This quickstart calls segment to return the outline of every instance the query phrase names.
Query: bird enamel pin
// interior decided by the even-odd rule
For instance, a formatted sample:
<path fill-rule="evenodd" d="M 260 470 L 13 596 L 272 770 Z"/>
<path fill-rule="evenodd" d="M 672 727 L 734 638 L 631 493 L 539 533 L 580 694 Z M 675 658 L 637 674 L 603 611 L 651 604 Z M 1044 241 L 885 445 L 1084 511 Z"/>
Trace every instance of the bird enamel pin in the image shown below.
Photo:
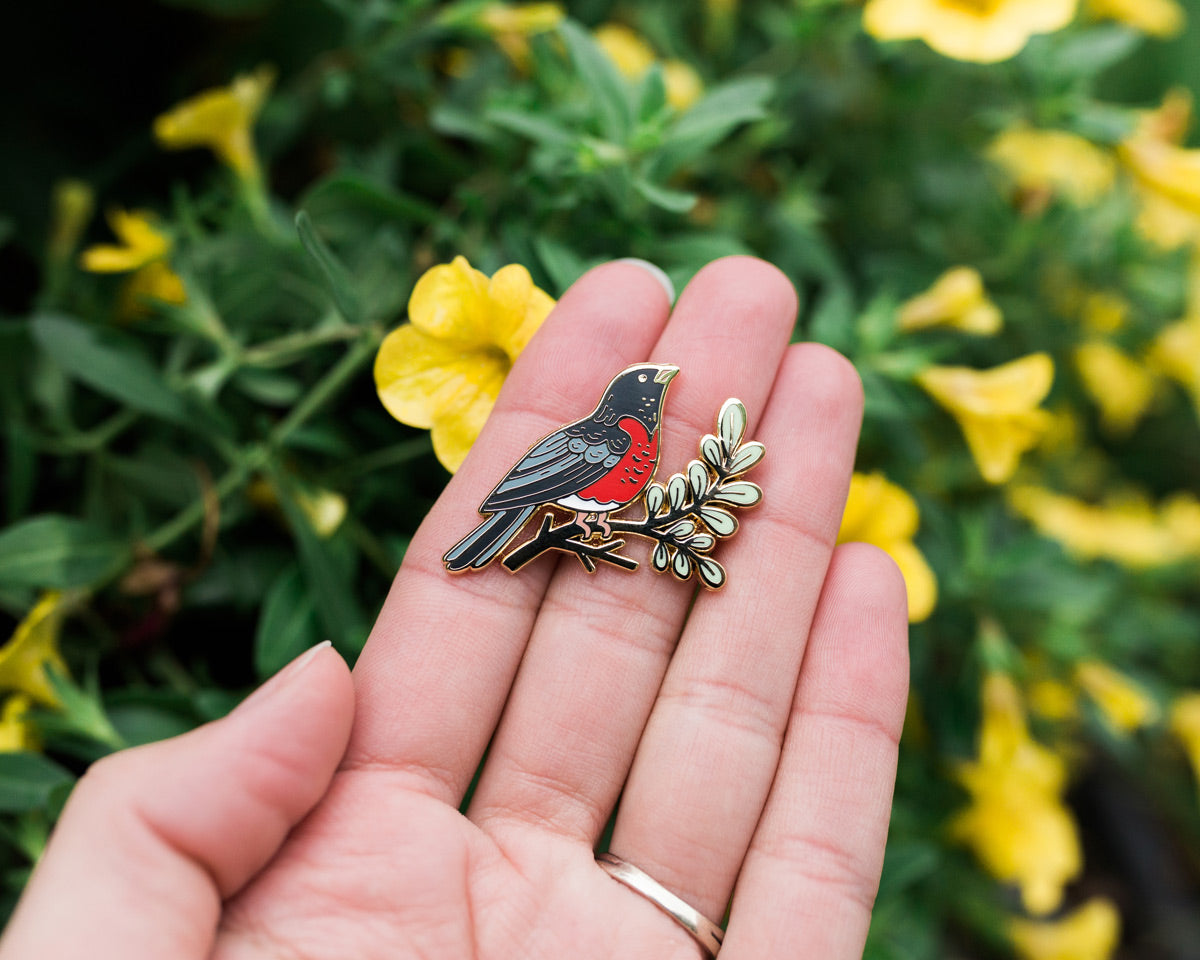
<path fill-rule="evenodd" d="M 663 484 L 653 480 L 658 465 L 664 404 L 669 385 L 680 369 L 663 363 L 630 366 L 611 380 L 593 412 L 556 430 L 536 443 L 491 491 L 478 510 L 485 520 L 443 556 L 444 565 L 452 574 L 482 568 L 507 550 L 502 563 L 512 573 L 550 549 L 575 555 L 589 573 L 601 562 L 634 571 L 639 562 L 620 552 L 627 534 L 655 541 L 650 564 L 660 573 L 670 569 L 675 578 L 686 581 L 695 573 L 706 588 L 719 589 L 726 581 L 725 569 L 709 555 L 719 540 L 733 536 L 739 526 L 731 508 L 753 506 L 763 498 L 761 488 L 739 478 L 762 460 L 763 444 L 744 440 L 748 414 L 739 400 L 727 399 L 718 414 L 716 432 L 700 439 L 700 456 Z M 530 518 L 541 508 L 548 508 L 533 538 L 510 550 Z M 624 515 L 640 501 L 645 515 L 639 519 Z"/>

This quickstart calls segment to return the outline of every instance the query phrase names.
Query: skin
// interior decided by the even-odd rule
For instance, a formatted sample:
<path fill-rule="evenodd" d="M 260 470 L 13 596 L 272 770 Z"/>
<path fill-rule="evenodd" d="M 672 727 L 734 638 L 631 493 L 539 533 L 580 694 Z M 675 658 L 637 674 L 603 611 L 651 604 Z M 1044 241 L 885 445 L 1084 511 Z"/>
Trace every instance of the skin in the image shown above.
<path fill-rule="evenodd" d="M 863 544 L 833 546 L 853 464 L 863 397 L 851 364 L 823 346 L 788 344 L 797 308 L 793 288 L 775 268 L 751 258 L 728 258 L 702 269 L 671 311 L 665 292 L 646 271 L 624 262 L 599 266 L 571 288 L 515 366 L 480 441 L 418 531 L 353 675 L 328 647 L 300 659 L 227 717 L 194 732 L 102 759 L 82 778 L 0 944 L 0 958 L 345 960 L 545 958 L 697 960 L 702 951 L 678 925 L 594 865 L 593 847 L 621 796 L 611 847 L 708 916 L 720 920 L 732 898 L 722 960 L 860 957 L 880 872 L 907 688 L 905 584 L 886 554 Z M 768 455 L 753 477 L 767 496 L 717 554 L 730 574 L 725 590 L 699 596 L 687 617 L 693 588 L 647 570 L 585 573 L 573 559 L 543 560 L 513 577 L 496 564 L 467 576 L 446 576 L 440 556 L 472 524 L 477 503 L 518 456 L 626 365 L 647 359 L 681 366 L 666 408 L 662 471 L 687 462 L 726 397 L 742 398 Z M 457 809 L 487 749 L 487 760 L 466 817 Z"/>

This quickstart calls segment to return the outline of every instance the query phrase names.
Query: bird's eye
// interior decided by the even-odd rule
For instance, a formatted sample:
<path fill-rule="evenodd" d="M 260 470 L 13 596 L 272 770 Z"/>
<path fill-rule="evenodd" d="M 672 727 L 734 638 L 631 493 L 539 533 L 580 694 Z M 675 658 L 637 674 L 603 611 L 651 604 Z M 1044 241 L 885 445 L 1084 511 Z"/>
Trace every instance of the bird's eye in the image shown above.
<path fill-rule="evenodd" d="M 647 381 L 647 377 L 644 373 L 643 375 L 639 375 L 639 379 L 638 377 L 639 382 L 643 383 Z"/>

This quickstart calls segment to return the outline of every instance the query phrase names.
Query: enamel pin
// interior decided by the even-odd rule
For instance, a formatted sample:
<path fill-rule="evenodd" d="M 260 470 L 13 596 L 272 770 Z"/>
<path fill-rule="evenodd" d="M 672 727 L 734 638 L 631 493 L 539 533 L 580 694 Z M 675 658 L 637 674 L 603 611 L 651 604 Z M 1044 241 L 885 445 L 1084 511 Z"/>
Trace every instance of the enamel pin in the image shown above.
<path fill-rule="evenodd" d="M 633 571 L 639 562 L 620 552 L 627 534 L 654 541 L 652 567 L 686 581 L 695 573 L 706 588 L 719 589 L 726 581 L 725 569 L 709 555 L 719 540 L 733 536 L 739 525 L 730 508 L 753 506 L 762 500 L 761 488 L 739 478 L 763 459 L 764 445 L 743 439 L 747 422 L 746 408 L 736 398 L 725 401 L 718 414 L 716 432 L 700 439 L 700 456 L 664 484 L 653 481 L 659 458 L 662 413 L 668 388 L 679 367 L 644 363 L 625 369 L 609 383 L 597 407 L 589 415 L 557 429 L 534 445 L 485 498 L 478 511 L 486 519 L 443 556 L 444 565 L 452 574 L 482 568 L 505 552 L 503 565 L 512 573 L 550 549 L 575 555 L 590 573 L 599 561 Z M 548 508 L 533 538 L 510 550 L 531 517 L 541 508 Z M 638 520 L 624 515 L 641 501 L 644 515 Z M 573 512 L 570 520 L 560 516 L 555 509 Z"/>

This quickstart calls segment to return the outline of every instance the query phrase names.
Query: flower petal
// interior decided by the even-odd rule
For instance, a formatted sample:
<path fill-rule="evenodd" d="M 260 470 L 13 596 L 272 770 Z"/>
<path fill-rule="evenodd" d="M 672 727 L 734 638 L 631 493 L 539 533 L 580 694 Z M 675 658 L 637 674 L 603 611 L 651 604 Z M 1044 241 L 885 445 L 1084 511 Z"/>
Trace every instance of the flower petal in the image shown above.
<path fill-rule="evenodd" d="M 1035 446 L 1052 424 L 1052 417 L 1043 410 L 1033 410 L 1004 417 L 963 415 L 958 418 L 969 449 L 983 477 L 990 483 L 997 484 L 1007 481 L 1015 473 L 1021 454 Z"/>
<path fill-rule="evenodd" d="M 473 391 L 462 390 L 459 403 L 439 415 L 432 428 L 432 441 L 436 456 L 449 472 L 454 473 L 460 467 L 480 433 L 493 407 L 503 381 L 502 375 L 487 383 L 479 383 Z"/>
<path fill-rule="evenodd" d="M 489 278 L 471 266 L 463 256 L 457 256 L 451 263 L 436 266 L 425 272 L 413 287 L 408 306 L 408 317 L 413 326 L 436 338 L 480 345 L 490 342 L 491 317 L 487 295 Z"/>
<path fill-rule="evenodd" d="M 377 355 L 374 369 L 377 392 L 384 406 L 393 417 L 411 426 L 429 429 L 441 418 L 451 418 L 458 407 L 468 407 L 481 392 L 494 399 L 508 371 L 508 361 L 497 351 L 481 350 L 473 344 L 437 339 L 408 323 L 394 330 L 384 340 Z"/>
<path fill-rule="evenodd" d="M 490 302 L 491 322 L 490 339 L 514 361 L 540 327 L 555 305 L 554 299 L 534 285 L 527 269 L 519 264 L 512 264 L 499 269 L 488 282 L 487 295 Z"/>
<path fill-rule="evenodd" d="M 1052 384 L 1054 373 L 1053 361 L 1047 353 L 1035 353 L 984 371 L 965 367 L 937 366 L 928 368 L 917 376 L 917 382 L 952 413 L 993 416 L 1006 413 L 1021 413 L 1033 409 L 1045 398 Z"/>
<path fill-rule="evenodd" d="M 904 577 L 908 600 L 908 618 L 911 623 L 922 622 L 930 616 L 936 606 L 938 589 L 936 577 L 922 553 L 911 540 L 896 540 L 883 547 L 896 563 Z"/>

